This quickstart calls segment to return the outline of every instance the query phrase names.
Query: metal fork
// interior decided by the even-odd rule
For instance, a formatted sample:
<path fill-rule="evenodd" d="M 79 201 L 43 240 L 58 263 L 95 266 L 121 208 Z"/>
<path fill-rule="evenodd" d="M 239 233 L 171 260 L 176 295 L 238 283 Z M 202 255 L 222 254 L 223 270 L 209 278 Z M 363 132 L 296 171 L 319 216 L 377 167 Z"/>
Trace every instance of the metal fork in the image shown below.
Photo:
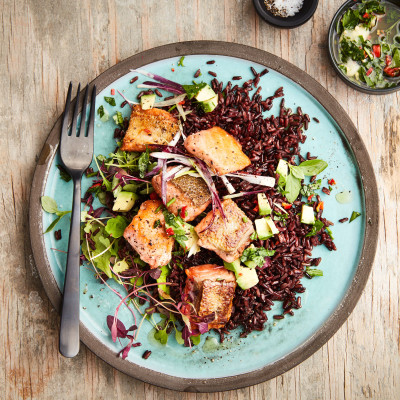
<path fill-rule="evenodd" d="M 72 81 L 69 86 L 61 130 L 60 145 L 60 154 L 62 162 L 73 179 L 74 189 L 70 231 L 67 259 L 66 273 L 64 285 L 63 300 L 61 319 L 59 347 L 61 354 L 67 357 L 74 357 L 79 351 L 80 341 L 79 337 L 80 289 L 80 231 L 81 209 L 81 178 L 83 173 L 91 164 L 93 153 L 94 120 L 96 92 L 96 87 L 93 85 L 87 133 L 86 129 L 86 112 L 89 90 L 89 85 L 86 86 L 81 114 L 80 128 L 78 126 L 80 83 L 78 87 L 72 121 L 71 131 L 68 125 L 72 85 Z"/>

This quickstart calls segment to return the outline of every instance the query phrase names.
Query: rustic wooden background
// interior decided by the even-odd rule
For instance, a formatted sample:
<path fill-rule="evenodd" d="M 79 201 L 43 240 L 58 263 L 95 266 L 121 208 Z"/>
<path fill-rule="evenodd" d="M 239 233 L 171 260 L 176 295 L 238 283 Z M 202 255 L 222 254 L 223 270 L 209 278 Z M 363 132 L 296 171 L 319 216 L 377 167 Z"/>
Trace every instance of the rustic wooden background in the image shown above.
<path fill-rule="evenodd" d="M 276 29 L 264 23 L 256 14 L 250 0 L 101 1 L 55 0 L 3 0 L 1 4 L 0 81 L 3 94 L 0 98 L 0 163 L 2 171 L 0 229 L 1 278 L 0 285 L 0 398 L 11 399 L 190 399 L 386 399 L 400 399 L 399 312 L 399 233 L 400 155 L 400 93 L 377 97 L 359 93 L 349 88 L 337 77 L 327 58 L 327 33 L 330 20 L 343 0 L 321 0 L 314 18 L 301 27 L 291 31 Z M 263 384 L 235 391 L 212 394 L 182 394 L 148 385 L 122 374 L 103 362 L 83 346 L 78 357 L 69 361 L 58 354 L 58 332 L 59 318 L 46 297 L 37 273 L 30 246 L 28 226 L 28 204 L 31 181 L 36 161 L 49 131 L 62 111 L 69 81 L 89 82 L 106 69 L 133 54 L 162 44 L 195 39 L 223 40 L 246 44 L 271 52 L 295 64 L 319 81 L 342 105 L 357 126 L 371 156 L 379 186 L 381 223 L 378 250 L 373 270 L 363 295 L 349 319 L 329 342 L 305 362 L 281 376 Z"/>

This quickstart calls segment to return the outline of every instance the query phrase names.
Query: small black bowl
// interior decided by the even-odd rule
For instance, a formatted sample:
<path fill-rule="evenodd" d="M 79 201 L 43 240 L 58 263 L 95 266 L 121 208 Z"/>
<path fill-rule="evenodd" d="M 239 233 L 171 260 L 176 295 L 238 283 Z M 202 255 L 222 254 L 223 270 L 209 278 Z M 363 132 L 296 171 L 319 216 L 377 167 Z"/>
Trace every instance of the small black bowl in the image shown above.
<path fill-rule="evenodd" d="M 339 58 L 337 50 L 337 42 L 339 38 L 336 32 L 337 25 L 340 19 L 345 12 L 351 7 L 355 5 L 358 2 L 354 0 L 347 0 L 338 10 L 334 16 L 330 25 L 328 33 L 328 44 L 329 58 L 333 67 L 338 74 L 341 79 L 349 86 L 361 92 L 368 94 L 378 95 L 382 95 L 392 93 L 400 90 L 400 84 L 394 87 L 386 88 L 371 88 L 366 85 L 365 86 L 359 85 L 353 81 L 349 79 L 345 73 L 338 66 L 339 62 Z M 398 6 L 400 5 L 398 0 L 386 0 Z"/>
<path fill-rule="evenodd" d="M 254 7 L 261 18 L 268 23 L 276 27 L 280 28 L 289 29 L 297 27 L 307 22 L 313 15 L 318 5 L 319 0 L 304 0 L 302 7 L 298 13 L 293 16 L 287 17 L 280 17 L 276 16 L 267 10 L 265 5 L 264 0 L 253 0 Z"/>

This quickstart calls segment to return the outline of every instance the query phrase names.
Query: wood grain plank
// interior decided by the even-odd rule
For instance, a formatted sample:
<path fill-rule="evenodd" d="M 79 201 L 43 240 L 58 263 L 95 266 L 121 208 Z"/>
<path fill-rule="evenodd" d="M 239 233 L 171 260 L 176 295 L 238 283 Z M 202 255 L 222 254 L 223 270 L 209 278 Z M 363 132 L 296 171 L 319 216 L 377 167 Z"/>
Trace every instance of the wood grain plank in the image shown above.
<path fill-rule="evenodd" d="M 1 187 L 0 238 L 1 272 L 0 295 L 0 386 L 6 399 L 70 399 L 83 398 L 108 399 L 112 398 L 212 400 L 273 399 L 382 399 L 397 398 L 400 390 L 400 331 L 399 316 L 400 280 L 398 267 L 399 253 L 400 140 L 399 93 L 385 96 L 370 96 L 353 91 L 341 81 L 328 62 L 326 40 L 329 22 L 342 0 L 320 1 L 315 17 L 300 28 L 290 31 L 276 29 L 264 23 L 256 14 L 250 0 L 236 0 L 217 2 L 211 0 L 139 1 L 115 1 L 89 2 L 50 0 L 6 0 L 1 3 L 0 83 L 5 92 L 0 100 L 0 164 L 4 172 Z M 47 134 L 62 110 L 68 82 L 89 81 L 112 65 L 140 51 L 169 42 L 197 39 L 225 40 L 255 46 L 278 55 L 303 69 L 320 82 L 341 104 L 357 126 L 370 154 L 377 177 L 381 204 L 380 238 L 375 264 L 369 281 L 353 314 L 332 339 L 309 359 L 287 373 L 268 382 L 241 390 L 212 394 L 182 394 L 148 385 L 127 376 L 110 367 L 83 346 L 80 355 L 72 361 L 59 356 L 57 346 L 58 317 L 47 300 L 34 265 L 27 229 L 28 220 L 27 209 L 31 180 L 35 163 Z"/>

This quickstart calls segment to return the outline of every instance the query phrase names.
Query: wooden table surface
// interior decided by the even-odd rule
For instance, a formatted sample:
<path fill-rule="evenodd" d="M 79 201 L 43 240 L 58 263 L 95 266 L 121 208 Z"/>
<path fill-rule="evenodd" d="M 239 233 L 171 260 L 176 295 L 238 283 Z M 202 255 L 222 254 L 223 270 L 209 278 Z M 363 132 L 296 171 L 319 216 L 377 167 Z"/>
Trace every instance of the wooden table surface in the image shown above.
<path fill-rule="evenodd" d="M 354 91 L 345 85 L 330 66 L 327 55 L 327 31 L 331 19 L 343 0 L 321 0 L 314 18 L 301 27 L 290 31 L 276 29 L 263 22 L 256 14 L 250 0 L 223 0 L 117 1 L 5 0 L 1 3 L 2 27 L 0 49 L 1 54 L 0 71 L 1 86 L 5 93 L 0 97 L 1 111 L 0 161 L 3 173 L 1 189 L 2 211 L 0 215 L 1 242 L 0 325 L 0 397 L 7 399 L 191 399 L 400 399 L 399 312 L 399 250 L 400 138 L 399 93 L 383 96 L 371 96 Z M 377 178 L 380 198 L 380 238 L 372 274 L 357 306 L 347 321 L 330 341 L 305 362 L 279 377 L 259 385 L 235 391 L 207 394 L 178 393 L 142 383 L 115 370 L 82 345 L 79 356 L 73 359 L 65 359 L 58 354 L 58 334 L 59 318 L 47 298 L 37 272 L 31 250 L 28 226 L 28 205 L 31 181 L 38 156 L 49 131 L 62 111 L 69 81 L 86 82 L 120 61 L 138 52 L 167 43 L 198 39 L 224 40 L 250 45 L 273 53 L 303 69 L 323 85 L 341 104 L 357 126 L 371 157 Z"/>

